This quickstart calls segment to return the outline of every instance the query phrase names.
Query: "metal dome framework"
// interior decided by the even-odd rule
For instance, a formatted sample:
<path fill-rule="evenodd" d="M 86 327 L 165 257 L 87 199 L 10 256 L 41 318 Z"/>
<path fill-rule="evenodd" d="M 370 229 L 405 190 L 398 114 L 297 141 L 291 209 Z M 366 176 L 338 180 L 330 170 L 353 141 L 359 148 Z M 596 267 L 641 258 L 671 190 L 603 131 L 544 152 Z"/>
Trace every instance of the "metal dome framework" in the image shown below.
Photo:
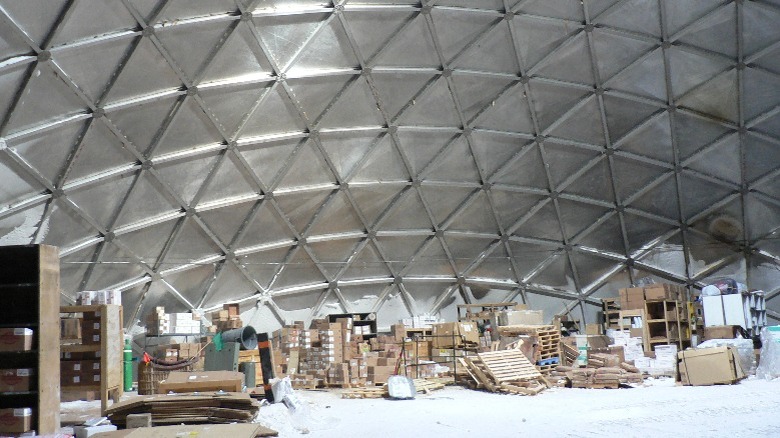
<path fill-rule="evenodd" d="M 600 298 L 647 275 L 696 287 L 715 275 L 735 275 L 768 293 L 771 316 L 777 319 L 780 288 L 780 54 L 779 1 L 531 0 L 455 1 L 220 1 L 193 3 L 179 0 L 0 1 L 0 243 L 48 243 L 61 247 L 64 298 L 71 300 L 77 290 L 122 289 L 130 327 L 152 305 L 176 309 L 212 308 L 230 300 L 253 304 L 247 318 L 260 326 L 313 317 L 327 311 L 380 311 L 380 321 L 427 312 L 451 312 L 454 303 L 517 299 L 558 314 L 576 308 L 591 315 Z"/>

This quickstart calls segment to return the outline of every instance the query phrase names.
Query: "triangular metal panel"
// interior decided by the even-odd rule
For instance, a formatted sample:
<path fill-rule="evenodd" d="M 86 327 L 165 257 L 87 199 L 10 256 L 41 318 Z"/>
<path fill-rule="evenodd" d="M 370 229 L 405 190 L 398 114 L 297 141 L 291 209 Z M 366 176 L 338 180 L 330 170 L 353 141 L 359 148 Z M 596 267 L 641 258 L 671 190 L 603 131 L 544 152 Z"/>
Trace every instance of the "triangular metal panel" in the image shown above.
<path fill-rule="evenodd" d="M 580 22 L 584 20 L 582 6 L 573 2 L 566 0 L 531 0 L 523 1 L 519 0 L 514 2 L 516 5 L 514 9 L 519 13 L 524 14 L 536 15 L 546 17 L 556 18 Z"/>
<path fill-rule="evenodd" d="M 402 66 L 411 65 L 423 67 L 440 67 L 440 61 L 437 55 L 435 45 L 429 31 L 424 17 L 418 14 L 405 29 L 403 33 L 399 33 L 388 45 L 374 60 L 374 66 Z"/>
<path fill-rule="evenodd" d="M 452 260 L 458 270 L 458 275 L 462 275 L 466 269 L 475 263 L 482 254 L 489 255 L 488 249 L 493 242 L 492 240 L 463 236 L 465 235 L 447 235 L 444 239 L 447 244 L 447 248 L 452 256 Z"/>
<path fill-rule="evenodd" d="M 135 39 L 117 39 L 109 43 L 93 46 L 77 47 L 69 51 L 54 54 L 53 59 L 55 63 L 68 73 L 69 78 L 94 102 L 99 102 L 116 75 L 125 58 L 136 43 Z"/>
<path fill-rule="evenodd" d="M 174 193 L 182 199 L 185 203 L 190 204 L 196 195 L 200 190 L 206 176 L 216 164 L 219 159 L 218 155 L 214 151 L 206 154 L 167 162 L 159 164 L 155 164 L 155 169 L 161 180 L 169 186 Z"/>
<path fill-rule="evenodd" d="M 122 234 L 116 237 L 120 242 L 123 248 L 126 248 L 137 256 L 145 263 L 150 266 L 154 266 L 157 262 L 164 249 L 166 244 L 176 228 L 179 220 L 170 220 L 162 223 L 146 227 L 142 229 Z M 169 267 L 162 265 L 163 270 Z"/>
<path fill-rule="evenodd" d="M 200 198 L 199 206 L 211 202 L 230 198 L 245 197 L 253 196 L 257 193 L 250 177 L 228 152 L 227 155 L 213 171 L 213 176 L 206 186 L 202 188 L 203 194 Z"/>
<path fill-rule="evenodd" d="M 298 233 L 303 233 L 316 214 L 318 207 L 322 205 L 331 194 L 329 191 L 318 191 L 310 193 L 296 193 L 286 194 L 274 199 L 279 208 L 290 222 Z"/>
<path fill-rule="evenodd" d="M 495 217 L 492 211 L 488 196 L 485 191 L 480 191 L 471 201 L 469 205 L 459 213 L 449 226 L 448 230 L 457 230 L 487 233 L 498 234 L 498 225 Z"/>
<path fill-rule="evenodd" d="M 62 13 L 70 6 L 66 0 L 31 0 L 23 2 L 8 2 L 3 5 L 4 12 L 14 19 L 21 27 L 24 32 L 38 45 L 42 45 L 50 34 L 53 27 Z"/>
<path fill-rule="evenodd" d="M 320 138 L 320 143 L 330 161 L 334 166 L 338 172 L 340 177 L 345 180 L 351 175 L 358 165 L 364 162 L 367 154 L 371 153 L 373 144 L 384 140 L 376 134 L 378 133 L 342 133 L 323 133 Z"/>
<path fill-rule="evenodd" d="M 668 112 L 664 112 L 648 121 L 644 122 L 616 142 L 614 138 L 612 139 L 616 148 L 635 154 L 670 163 L 674 161 L 674 153 L 672 145 L 671 125 Z M 609 122 L 610 115 L 608 112 L 607 118 Z"/>
<path fill-rule="evenodd" d="M 577 239 L 576 242 L 579 245 L 585 246 L 618 254 L 625 254 L 626 250 L 624 243 L 621 222 L 618 215 L 614 214 L 605 219 L 591 231 Z"/>
<path fill-rule="evenodd" d="M 199 89 L 199 95 L 203 101 L 207 111 L 216 119 L 222 131 L 232 138 L 236 135 L 237 131 L 257 102 L 270 88 L 270 84 L 252 84 L 227 89 L 216 89 L 212 90 L 208 89 L 203 90 Z"/>
<path fill-rule="evenodd" d="M 149 38 L 143 37 L 118 76 L 115 83 L 106 97 L 106 102 L 114 102 L 129 99 L 162 91 L 168 91 L 180 88 L 183 84 L 177 75 L 160 53 Z"/>
<path fill-rule="evenodd" d="M 435 238 L 431 238 L 425 249 L 420 253 L 414 257 L 405 273 L 410 276 L 421 275 L 439 277 L 454 277 L 455 273 L 450 262 L 450 258 L 445 251 L 439 239 Z M 464 264 L 463 269 L 469 263 L 461 261 Z M 453 255 L 453 258 L 457 257 Z"/>
<path fill-rule="evenodd" d="M 432 181 L 445 181 L 470 182 L 478 184 L 482 182 L 480 174 L 468 143 L 463 137 L 454 141 L 427 169 L 423 174 L 424 179 Z"/>
<path fill-rule="evenodd" d="M 295 151 L 302 146 L 299 139 L 292 139 L 288 140 L 280 140 L 262 143 L 241 148 L 241 154 L 248 163 L 250 167 L 262 182 L 271 187 L 283 176 L 282 171 L 287 162 L 293 159 Z"/>
<path fill-rule="evenodd" d="M 63 81 L 52 69 L 50 65 L 43 63 L 38 63 L 32 73 L 23 99 L 20 99 L 11 116 L 6 127 L 7 132 L 11 133 L 19 131 L 32 125 L 53 121 L 85 110 L 86 105 Z"/>
<path fill-rule="evenodd" d="M 281 270 L 270 287 L 281 288 L 302 285 L 309 285 L 313 284 L 326 283 L 328 280 L 320 271 L 314 263 L 309 255 L 304 249 L 299 247 L 292 257 L 283 265 Z"/>
<path fill-rule="evenodd" d="M 524 187 L 529 187 L 541 189 L 547 189 L 549 185 L 547 179 L 546 167 L 543 161 L 539 146 L 535 144 L 515 162 L 510 166 L 505 167 L 503 170 L 497 171 L 491 179 L 493 183 Z"/>
<path fill-rule="evenodd" d="M 411 176 L 402 157 L 399 153 L 394 143 L 389 136 L 385 136 L 368 154 L 365 161 L 349 182 L 372 182 L 409 181 Z"/>
<path fill-rule="evenodd" d="M 167 153 L 178 152 L 188 149 L 195 145 L 202 145 L 220 143 L 224 140 L 217 129 L 194 99 L 188 97 L 184 100 L 154 151 L 154 156 L 159 156 Z"/>
<path fill-rule="evenodd" d="M 243 268 L 250 276 L 262 286 L 268 288 L 274 278 L 283 266 L 287 256 L 292 249 L 288 247 L 283 247 L 257 252 L 240 257 L 240 262 Z M 267 236 L 268 239 L 273 239 L 274 236 Z"/>
<path fill-rule="evenodd" d="M 116 127 L 126 139 L 130 141 L 138 151 L 146 151 L 150 147 L 165 125 L 166 120 L 176 107 L 178 98 L 172 97 L 157 100 L 144 102 L 143 104 L 108 112 L 106 116 Z"/>
<path fill-rule="evenodd" d="M 22 158 L 39 172 L 50 182 L 57 182 L 61 171 L 69 156 L 84 130 L 87 122 L 71 123 L 57 130 L 40 132 L 33 135 L 22 138 L 16 141 L 9 141 L 9 146 L 13 147 Z"/>
<path fill-rule="evenodd" d="M 380 126 L 384 125 L 384 120 L 370 88 L 365 79 L 361 77 L 357 79 L 323 116 L 317 125 L 319 129 L 355 126 Z"/>
<path fill-rule="evenodd" d="M 377 220 L 389 207 L 393 205 L 392 201 L 398 197 L 401 192 L 406 186 L 396 185 L 377 185 L 358 186 L 350 187 L 350 193 L 361 213 L 369 225 L 375 224 Z"/>
<path fill-rule="evenodd" d="M 336 177 L 327 166 L 322 156 L 310 141 L 303 145 L 297 152 L 290 167 L 287 172 L 277 185 L 277 188 L 290 188 L 303 187 L 312 185 L 336 183 Z"/>
<path fill-rule="evenodd" d="M 220 253 L 220 249 L 203 230 L 196 222 L 193 218 L 186 218 L 180 226 L 180 230 L 174 236 L 174 241 L 170 243 L 170 247 L 167 251 L 163 262 L 166 269 L 175 267 L 178 265 L 185 265 L 210 256 Z"/>
<path fill-rule="evenodd" d="M 631 32 L 639 32 L 649 34 L 657 37 L 661 37 L 661 28 L 660 3 L 642 0 L 629 0 L 616 3 L 617 6 L 600 14 L 597 23 L 606 25 L 612 27 L 627 30 Z"/>
<path fill-rule="evenodd" d="M 267 96 L 264 99 L 261 106 L 249 116 L 242 131 L 242 137 L 250 137 L 277 133 L 300 132 L 306 129 L 306 125 L 281 86 L 278 85 L 269 91 Z"/>
<path fill-rule="evenodd" d="M 314 255 L 319 265 L 326 273 L 329 281 L 335 280 L 338 273 L 348 266 L 347 262 L 354 253 L 359 242 L 358 239 L 351 238 L 349 239 L 339 239 L 307 243 L 310 249 Z"/>
<path fill-rule="evenodd" d="M 453 68 L 469 70 L 496 72 L 510 74 L 517 74 L 520 70 L 520 68 L 514 47 L 514 43 L 510 28 L 507 22 L 500 22 L 490 30 L 485 36 L 480 39 L 479 43 L 473 45 L 465 55 L 460 57 L 455 61 L 451 63 Z"/>
<path fill-rule="evenodd" d="M 66 182 L 69 182 L 92 175 L 104 172 L 109 170 L 134 164 L 137 160 L 135 156 L 129 152 L 116 136 L 101 121 L 95 120 L 84 135 L 79 151 L 73 158 Z"/>
<path fill-rule="evenodd" d="M 243 236 L 235 245 L 240 248 L 249 247 L 283 241 L 291 241 L 295 238 L 293 233 L 268 201 L 263 201 L 255 215 L 246 226 L 246 230 Z M 209 216 L 204 216 L 207 220 Z M 242 215 L 241 220 L 245 219 Z"/>
<path fill-rule="evenodd" d="M 367 243 L 363 248 L 354 258 L 352 262 L 340 279 L 347 280 L 386 277 L 392 277 L 392 273 L 389 269 L 385 260 L 380 255 L 375 248 L 373 244 Z"/>
<path fill-rule="evenodd" d="M 0 194 L 4 200 L 11 204 L 24 198 L 29 197 L 34 194 L 38 194 L 44 191 L 44 187 L 9 157 L 0 153 L 0 175 L 4 176 L 0 187 Z"/>
<path fill-rule="evenodd" d="M 403 112 L 398 119 L 399 123 L 414 125 L 437 126 L 460 126 L 460 121 L 451 90 L 446 80 L 441 78 L 432 85 L 417 99 L 412 101 L 412 105 Z"/>
<path fill-rule="evenodd" d="M 396 201 L 389 212 L 382 218 L 381 222 L 377 225 L 379 230 L 389 230 L 418 229 L 433 230 L 433 225 L 426 212 L 425 206 L 417 190 L 411 189 L 401 198 Z"/>
<path fill-rule="evenodd" d="M 313 69 L 356 68 L 360 65 L 350 45 L 346 32 L 338 20 L 331 18 L 307 45 L 294 64 L 290 66 L 289 72 L 293 74 L 297 72 L 307 72 Z"/>
<path fill-rule="evenodd" d="M 465 16 L 457 10 L 438 8 L 434 8 L 431 12 L 431 17 L 435 27 L 438 38 L 439 46 L 445 61 L 450 62 L 473 41 L 489 30 L 497 21 L 495 16 L 486 14 L 482 14 L 471 16 Z"/>
<path fill-rule="evenodd" d="M 43 238 L 39 238 L 40 243 L 50 245 L 61 247 L 67 247 L 76 243 L 98 235 L 98 231 L 93 228 L 84 218 L 78 215 L 75 210 L 61 200 L 54 200 L 50 207 L 51 211 L 47 222 L 48 228 L 41 232 Z"/>
<path fill-rule="evenodd" d="M 255 206 L 255 202 L 245 202 L 238 204 L 233 204 L 227 207 L 220 208 L 204 211 L 198 213 L 199 218 L 204 222 L 211 232 L 213 232 L 222 244 L 226 246 L 230 245 L 238 230 L 242 227 L 243 223 Z"/>
<path fill-rule="evenodd" d="M 503 229 L 508 229 L 513 225 L 522 217 L 541 201 L 548 198 L 546 196 L 492 189 L 490 196 L 495 207 L 498 213 L 498 218 Z"/>
<path fill-rule="evenodd" d="M 386 260 L 389 262 L 396 274 L 409 263 L 413 255 L 416 254 L 429 238 L 422 236 L 378 236 L 377 241 L 378 246 L 386 255 Z"/>
<path fill-rule="evenodd" d="M 398 10 L 352 11 L 348 9 L 344 11 L 344 16 L 355 39 L 359 50 L 363 58 L 367 60 L 372 58 L 385 46 L 388 41 L 396 35 L 405 22 L 415 17 L 415 13 L 403 10 Z"/>
<path fill-rule="evenodd" d="M 100 257 L 97 262 L 93 267 L 87 282 L 83 287 L 87 290 L 100 290 L 105 289 L 120 283 L 129 278 L 136 278 L 141 276 L 146 272 L 138 264 L 130 263 L 133 259 L 117 246 L 111 243 L 104 243 L 100 251 Z"/>
<path fill-rule="evenodd" d="M 325 19 L 329 18 L 329 14 L 305 14 L 289 16 L 262 16 L 253 18 L 254 26 L 277 65 L 283 69 L 287 68 L 295 55 L 315 33 Z"/>
<path fill-rule="evenodd" d="M 678 105 L 685 108 L 689 108 L 699 112 L 709 114 L 721 119 L 733 122 L 737 122 L 739 117 L 738 100 L 737 74 L 736 70 L 730 70 L 712 79 L 705 84 L 688 93 L 678 100 Z"/>
<path fill-rule="evenodd" d="M 251 30 L 252 25 L 242 21 L 237 24 L 231 36 L 225 41 L 222 47 L 206 67 L 202 75 L 202 82 L 220 81 L 230 78 L 256 78 L 271 75 L 274 69 L 261 50 Z"/>
<path fill-rule="evenodd" d="M 100 184 L 91 185 L 68 193 L 68 197 L 72 201 L 95 220 L 99 224 L 108 230 L 117 213 L 135 178 L 135 174 L 125 174 L 123 175 L 117 175 L 107 179 L 102 180 Z"/>
<path fill-rule="evenodd" d="M 592 34 L 593 44 L 593 48 L 597 63 L 600 78 L 604 81 L 612 77 L 628 67 L 657 46 L 645 40 L 637 39 L 610 31 L 603 30 L 596 28 Z"/>
<path fill-rule="evenodd" d="M 328 203 L 319 214 L 319 218 L 314 223 L 309 231 L 310 235 L 336 234 L 345 232 L 356 231 L 360 232 L 364 230 L 364 226 L 344 191 L 340 189 L 328 202 Z"/>
<path fill-rule="evenodd" d="M 661 49 L 657 49 L 648 55 L 644 56 L 636 62 L 631 64 L 604 83 L 605 87 L 612 88 L 644 97 L 648 97 L 663 101 L 667 101 L 667 95 L 665 65 L 664 55 Z"/>
<path fill-rule="evenodd" d="M 558 241 L 563 241 L 557 213 L 552 202 L 548 202 L 539 208 L 539 210 L 518 227 L 514 230 L 513 234 L 522 237 L 528 237 Z"/>
<path fill-rule="evenodd" d="M 464 203 L 473 193 L 474 189 L 458 187 L 438 186 L 429 186 L 425 185 L 421 189 L 423 196 L 431 210 L 436 221 L 440 227 L 457 209 L 461 207 Z"/>
<path fill-rule="evenodd" d="M 146 172 L 142 172 L 134 186 L 130 194 L 124 203 L 116 222 L 117 226 L 127 225 L 136 222 L 145 220 L 153 216 L 177 211 L 181 208 L 161 186 L 158 182 L 154 181 Z"/>

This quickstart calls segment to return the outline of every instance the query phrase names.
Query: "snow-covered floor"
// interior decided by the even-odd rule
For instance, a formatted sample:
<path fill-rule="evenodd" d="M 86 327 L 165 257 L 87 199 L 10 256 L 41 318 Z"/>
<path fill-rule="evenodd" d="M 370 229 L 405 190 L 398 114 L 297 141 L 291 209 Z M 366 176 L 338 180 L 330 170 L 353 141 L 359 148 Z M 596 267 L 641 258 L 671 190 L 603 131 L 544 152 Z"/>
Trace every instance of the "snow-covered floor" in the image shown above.
<path fill-rule="evenodd" d="M 308 411 L 291 415 L 285 406 L 277 404 L 260 408 L 259 422 L 280 432 L 280 437 L 470 437 L 477 436 L 492 437 L 645 437 L 683 436 L 688 437 L 780 437 L 780 380 L 766 381 L 753 378 L 732 386 L 677 387 L 671 379 L 648 380 L 645 387 L 612 390 L 554 388 L 534 397 L 495 394 L 451 386 L 413 400 L 396 401 L 381 399 L 341 399 L 338 391 L 296 391 L 297 395 L 307 403 Z"/>
<path fill-rule="evenodd" d="M 610 390 L 553 388 L 533 397 L 487 393 L 453 386 L 411 400 L 359 399 L 341 399 L 339 390 L 295 391 L 305 408 L 293 414 L 282 404 L 262 406 L 256 421 L 279 432 L 279 437 L 372 437 L 491 437 L 648 437 L 780 437 L 780 379 L 766 381 L 752 377 L 735 385 L 725 386 L 691 387 L 676 386 L 672 379 L 646 380 L 644 387 Z M 63 419 L 89 418 L 99 413 L 99 401 L 63 403 Z"/>

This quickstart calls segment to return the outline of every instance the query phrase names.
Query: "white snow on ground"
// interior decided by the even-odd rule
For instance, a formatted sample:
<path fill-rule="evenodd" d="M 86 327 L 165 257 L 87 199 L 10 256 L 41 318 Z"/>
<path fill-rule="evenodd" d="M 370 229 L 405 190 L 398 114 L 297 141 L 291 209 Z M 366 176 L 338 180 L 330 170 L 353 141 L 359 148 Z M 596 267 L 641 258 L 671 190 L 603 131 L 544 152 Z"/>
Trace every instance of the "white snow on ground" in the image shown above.
<path fill-rule="evenodd" d="M 688 436 L 703 437 L 780 437 L 780 379 L 765 381 L 753 377 L 736 385 L 697 387 L 676 386 L 671 379 L 647 380 L 644 387 L 625 389 L 579 389 L 553 388 L 533 397 L 487 393 L 454 386 L 420 396 L 416 400 L 354 399 L 340 399 L 340 391 L 296 391 L 296 395 L 306 403 L 308 412 L 292 414 L 281 404 L 261 407 L 257 421 L 280 432 L 280 437 L 428 437 L 461 437 L 488 436 L 492 438 L 524 436 L 573 437 L 619 436 L 624 437 Z"/>

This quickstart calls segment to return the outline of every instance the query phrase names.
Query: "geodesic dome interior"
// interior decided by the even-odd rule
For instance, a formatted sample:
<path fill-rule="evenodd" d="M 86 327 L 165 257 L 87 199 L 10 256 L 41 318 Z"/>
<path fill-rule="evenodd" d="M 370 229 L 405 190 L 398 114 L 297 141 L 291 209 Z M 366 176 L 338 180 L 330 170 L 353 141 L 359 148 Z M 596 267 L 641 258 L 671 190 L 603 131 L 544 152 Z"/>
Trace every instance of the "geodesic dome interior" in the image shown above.
<path fill-rule="evenodd" d="M 246 323 L 265 329 L 330 313 L 377 311 L 381 326 L 411 315 L 433 312 L 451 320 L 459 303 L 518 301 L 551 315 L 567 313 L 592 324 L 601 297 L 614 296 L 619 288 L 650 279 L 698 287 L 725 275 L 767 292 L 770 318 L 778 318 L 780 281 L 780 1 L 615 0 L 351 1 L 1 0 L 0 19 L 0 244 L 46 243 L 60 247 L 63 301 L 70 302 L 79 290 L 121 289 L 128 328 L 159 304 L 169 311 L 216 308 L 225 302 L 241 302 Z"/>

